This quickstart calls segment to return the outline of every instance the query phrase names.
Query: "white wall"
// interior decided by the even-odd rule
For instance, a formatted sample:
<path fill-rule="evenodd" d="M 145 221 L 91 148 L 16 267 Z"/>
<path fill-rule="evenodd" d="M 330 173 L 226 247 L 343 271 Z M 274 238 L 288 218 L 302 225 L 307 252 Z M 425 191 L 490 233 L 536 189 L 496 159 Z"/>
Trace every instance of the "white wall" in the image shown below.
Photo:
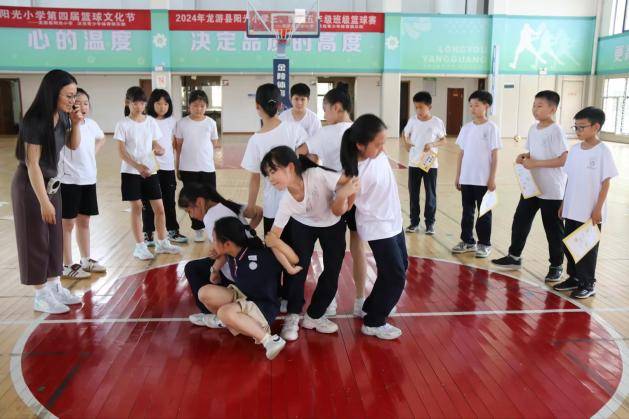
<path fill-rule="evenodd" d="M 490 0 L 489 9 L 490 14 L 528 15 L 545 16 L 596 16 L 596 0 L 554 0 L 550 1 L 546 0 Z"/>
<path fill-rule="evenodd" d="M 354 115 L 356 118 L 361 115 L 366 113 L 370 113 L 378 115 L 380 114 L 381 93 L 381 77 L 376 76 L 370 77 L 364 76 L 362 77 L 356 77 L 355 83 L 354 100 Z"/>

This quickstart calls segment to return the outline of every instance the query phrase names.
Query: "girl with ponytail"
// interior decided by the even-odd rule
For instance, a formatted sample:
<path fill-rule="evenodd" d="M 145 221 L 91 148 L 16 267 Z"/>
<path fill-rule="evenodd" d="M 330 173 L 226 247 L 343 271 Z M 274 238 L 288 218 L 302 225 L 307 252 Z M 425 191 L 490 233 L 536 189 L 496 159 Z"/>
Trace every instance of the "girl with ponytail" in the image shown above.
<path fill-rule="evenodd" d="M 242 334 L 253 338 L 256 344 L 262 344 L 269 360 L 275 358 L 284 347 L 286 343 L 281 337 L 271 334 L 270 326 L 279 313 L 279 303 L 277 287 L 281 273 L 281 268 L 269 249 L 267 249 L 257 237 L 251 237 L 246 226 L 237 217 L 222 217 L 214 223 L 212 237 L 217 257 L 226 258 L 233 282 L 226 286 L 211 284 L 204 285 L 199 291 L 199 299 L 208 311 L 217 312 L 216 321 L 219 327 L 226 326 L 233 335 Z"/>
<path fill-rule="evenodd" d="M 284 340 L 294 340 L 298 339 L 299 323 L 299 316 L 304 304 L 304 286 L 315 243 L 318 239 L 322 249 L 324 269 L 320 275 L 310 304 L 302 322 L 303 327 L 316 330 L 322 333 L 335 333 L 339 327 L 324 316 L 337 291 L 338 280 L 345 253 L 345 223 L 340 216 L 347 211 L 358 188 L 357 179 L 350 179 L 340 173 L 318 165 L 305 156 L 298 157 L 293 150 L 285 146 L 272 148 L 262 159 L 260 170 L 277 190 L 285 192 L 279 206 L 271 231 L 266 236 L 266 244 L 275 252 L 284 253 L 283 248 L 288 247 L 280 237 L 286 229 L 293 240 L 291 244 L 299 258 L 299 264 L 302 269 L 285 281 L 287 288 L 287 316 L 280 334 Z"/>
<path fill-rule="evenodd" d="M 372 250 L 377 267 L 377 277 L 371 293 L 365 301 L 362 309 L 365 313 L 361 330 L 364 334 L 384 339 L 395 339 L 401 336 L 401 330 L 387 323 L 386 319 L 399 300 L 405 284 L 408 261 L 404 234 L 402 230 L 402 221 L 400 201 L 395 177 L 383 148 L 386 140 L 386 127 L 380 118 L 371 114 L 366 114 L 359 117 L 343 135 L 340 154 L 343 171 L 346 176 L 359 176 L 361 186 L 355 197 L 357 230 L 360 237 L 367 242 Z"/>
<path fill-rule="evenodd" d="M 262 242 L 256 237 L 255 228 L 260 222 L 262 218 L 262 209 L 257 206 L 245 209 L 244 205 L 226 199 L 211 186 L 206 183 L 189 182 L 181 189 L 178 200 L 178 206 L 186 211 L 192 219 L 204 223 L 208 233 L 208 240 L 213 245 L 212 231 L 217 220 L 224 217 L 238 217 L 250 237 Z M 184 272 L 200 312 L 189 316 L 190 321 L 195 325 L 211 327 L 220 327 L 220 323 L 214 314 L 210 313 L 200 301 L 198 295 L 199 289 L 208 284 L 224 284 L 234 281 L 226 264 L 226 258 L 220 258 L 212 247 L 207 257 L 189 262 L 185 265 Z"/>
<path fill-rule="evenodd" d="M 340 151 L 343 134 L 353 124 L 350 115 L 352 107 L 352 101 L 348 90 L 350 85 L 340 81 L 336 87 L 328 91 L 324 97 L 323 102 L 324 118 L 328 124 L 310 138 L 297 150 L 299 154 L 304 154 L 328 167 L 340 172 L 342 168 L 340 157 Z M 350 232 L 350 250 L 352 257 L 353 275 L 356 291 L 356 298 L 354 304 L 354 315 L 360 316 L 365 298 L 366 264 L 364 245 L 356 230 L 355 207 L 353 207 L 342 216 Z M 337 303 L 335 298 L 328 308 L 326 314 L 335 316 Z"/>

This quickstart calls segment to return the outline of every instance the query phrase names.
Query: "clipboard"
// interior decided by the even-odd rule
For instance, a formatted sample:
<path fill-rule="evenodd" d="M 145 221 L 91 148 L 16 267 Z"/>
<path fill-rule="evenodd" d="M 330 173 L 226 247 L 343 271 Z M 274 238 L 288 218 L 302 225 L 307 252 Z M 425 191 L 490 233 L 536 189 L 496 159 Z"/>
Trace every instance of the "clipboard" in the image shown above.
<path fill-rule="evenodd" d="M 431 150 L 432 151 L 424 152 L 420 155 L 419 161 L 417 163 L 418 167 L 425 172 L 428 173 L 437 159 L 437 154 Z"/>
<path fill-rule="evenodd" d="M 563 239 L 563 242 L 573 258 L 575 263 L 577 263 L 600 242 L 601 234 L 598 226 L 593 225 L 592 220 L 588 219 L 585 223 Z"/>
<path fill-rule="evenodd" d="M 514 165 L 514 169 L 521 193 L 524 199 L 527 199 L 541 195 L 542 193 L 533 176 L 530 170 L 526 169 L 523 165 L 515 163 Z"/>

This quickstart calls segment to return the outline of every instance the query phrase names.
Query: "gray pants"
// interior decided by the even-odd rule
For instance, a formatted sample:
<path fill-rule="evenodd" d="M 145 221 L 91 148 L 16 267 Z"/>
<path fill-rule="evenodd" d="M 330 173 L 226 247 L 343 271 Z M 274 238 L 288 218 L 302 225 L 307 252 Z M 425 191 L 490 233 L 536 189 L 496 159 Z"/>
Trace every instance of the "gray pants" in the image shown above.
<path fill-rule="evenodd" d="M 13 178 L 11 186 L 11 195 L 21 283 L 27 285 L 44 285 L 49 277 L 61 276 L 63 268 L 63 245 L 61 196 L 59 192 L 51 196 L 50 199 L 56 211 L 56 224 L 48 224 L 43 221 L 41 214 L 41 208 L 30 182 L 25 166 L 20 165 Z"/>

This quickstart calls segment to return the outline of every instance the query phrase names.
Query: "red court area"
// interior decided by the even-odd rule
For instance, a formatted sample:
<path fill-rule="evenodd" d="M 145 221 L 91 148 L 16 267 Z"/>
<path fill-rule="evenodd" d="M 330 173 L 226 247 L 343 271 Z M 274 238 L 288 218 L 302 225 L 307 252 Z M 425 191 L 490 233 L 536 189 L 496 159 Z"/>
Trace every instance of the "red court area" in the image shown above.
<path fill-rule="evenodd" d="M 398 315 L 389 320 L 404 331 L 397 341 L 383 341 L 360 334 L 361 321 L 350 316 L 354 295 L 350 260 L 347 256 L 340 279 L 339 332 L 330 336 L 302 329 L 298 341 L 290 343 L 276 359 L 268 362 L 262 349 L 245 336 L 233 337 L 228 331 L 192 326 L 186 316 L 197 311 L 183 275 L 183 263 L 149 270 L 95 287 L 84 296 L 84 305 L 67 315 L 47 317 L 65 322 L 43 322 L 29 336 L 22 357 L 22 372 L 27 386 L 38 401 L 52 413 L 61 417 L 113 417 L 318 418 L 505 417 L 590 417 L 608 402 L 618 385 L 623 371 L 619 348 L 606 329 L 572 303 L 541 288 L 499 274 L 447 262 L 411 257 L 406 289 L 398 305 Z M 314 283 L 313 274 L 321 271 L 321 260 L 315 254 L 307 291 L 310 297 Z M 282 320 L 277 320 L 272 329 L 279 333 Z M 369 275 L 375 277 L 373 260 Z"/>

